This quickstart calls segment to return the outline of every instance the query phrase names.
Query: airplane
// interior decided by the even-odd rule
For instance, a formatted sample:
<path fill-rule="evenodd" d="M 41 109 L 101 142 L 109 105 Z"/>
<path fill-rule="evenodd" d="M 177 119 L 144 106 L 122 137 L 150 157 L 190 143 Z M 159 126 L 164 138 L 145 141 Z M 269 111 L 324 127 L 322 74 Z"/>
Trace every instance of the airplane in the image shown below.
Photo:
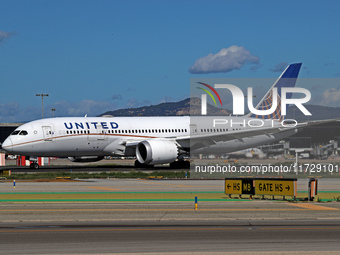
<path fill-rule="evenodd" d="M 247 148 L 249 149 L 245 149 L 238 151 L 236 151 L 228 154 L 226 155 L 230 158 L 257 158 L 262 159 L 266 157 L 266 155 L 261 149 L 255 148 Z"/>
<path fill-rule="evenodd" d="M 183 158 L 190 153 L 227 153 L 281 140 L 296 133 L 300 127 L 311 123 L 300 123 L 294 126 L 290 125 L 282 125 L 283 117 L 279 110 L 269 116 L 257 116 L 250 113 L 244 116 L 199 116 L 153 117 L 68 117 L 40 119 L 24 124 L 16 129 L 2 144 L 2 149 L 8 153 L 31 157 L 65 157 L 74 162 L 92 162 L 101 160 L 106 156 L 136 156 L 135 167 L 153 166 L 159 164 L 166 164 L 170 163 L 170 167 L 187 167 L 191 164 Z M 272 88 L 290 87 L 294 87 L 302 63 L 290 64 L 255 108 L 262 109 L 271 103 Z M 37 169 L 39 165 L 33 161 L 29 167 Z M 272 121 L 264 121 L 263 125 L 257 124 L 265 118 Z M 252 125 L 246 124 L 245 118 L 249 124 L 249 120 L 255 120 Z M 278 108 L 282 101 L 278 100 Z M 281 95 L 278 91 L 278 99 Z M 230 125 L 233 121 L 236 125 Z"/>

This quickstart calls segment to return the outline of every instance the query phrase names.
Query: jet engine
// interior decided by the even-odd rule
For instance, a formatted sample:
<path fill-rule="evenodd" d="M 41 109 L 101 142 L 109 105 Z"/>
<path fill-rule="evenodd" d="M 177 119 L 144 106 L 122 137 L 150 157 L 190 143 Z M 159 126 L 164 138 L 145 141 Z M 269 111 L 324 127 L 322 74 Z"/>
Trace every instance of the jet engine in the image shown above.
<path fill-rule="evenodd" d="M 245 152 L 245 157 L 248 158 L 253 158 L 253 156 L 254 156 L 252 152 L 247 152 L 246 154 Z"/>
<path fill-rule="evenodd" d="M 68 157 L 69 160 L 73 162 L 81 162 L 79 163 L 88 162 L 94 162 L 102 160 L 105 157 L 101 156 L 82 156 L 80 157 Z"/>
<path fill-rule="evenodd" d="M 148 165 L 171 163 L 175 161 L 178 155 L 178 150 L 177 146 L 174 142 L 161 140 L 147 140 L 139 143 L 136 147 L 136 155 L 137 159 L 141 164 Z"/>

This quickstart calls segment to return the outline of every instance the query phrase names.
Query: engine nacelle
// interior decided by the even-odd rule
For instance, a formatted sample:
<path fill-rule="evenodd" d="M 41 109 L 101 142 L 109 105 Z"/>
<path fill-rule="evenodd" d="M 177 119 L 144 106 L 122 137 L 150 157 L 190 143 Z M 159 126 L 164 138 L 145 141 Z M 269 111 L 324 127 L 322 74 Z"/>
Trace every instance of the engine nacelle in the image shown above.
<path fill-rule="evenodd" d="M 105 157 L 101 156 L 82 156 L 80 157 L 68 157 L 69 160 L 73 162 L 81 162 L 79 163 L 88 162 L 94 162 L 102 160 Z"/>
<path fill-rule="evenodd" d="M 136 147 L 136 155 L 137 159 L 141 164 L 150 165 L 160 164 L 171 163 L 175 161 L 178 155 L 178 149 L 175 143 L 170 141 L 156 140 L 147 140 L 139 143 Z"/>
<path fill-rule="evenodd" d="M 254 153 L 248 152 L 246 154 L 245 152 L 245 157 L 248 158 L 253 158 L 254 155 L 252 154 Z"/>

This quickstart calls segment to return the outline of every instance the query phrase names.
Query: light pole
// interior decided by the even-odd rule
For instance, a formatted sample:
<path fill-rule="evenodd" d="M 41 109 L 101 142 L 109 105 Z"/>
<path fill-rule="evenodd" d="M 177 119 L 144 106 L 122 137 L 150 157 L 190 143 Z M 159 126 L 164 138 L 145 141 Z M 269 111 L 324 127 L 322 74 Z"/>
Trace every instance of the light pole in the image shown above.
<path fill-rule="evenodd" d="M 36 96 L 41 96 L 42 100 L 42 119 L 43 117 L 43 98 L 46 96 L 50 96 L 47 94 L 36 94 Z"/>
<path fill-rule="evenodd" d="M 54 117 L 54 112 L 57 110 L 55 108 L 51 108 L 51 110 L 53 114 L 53 119 Z"/>

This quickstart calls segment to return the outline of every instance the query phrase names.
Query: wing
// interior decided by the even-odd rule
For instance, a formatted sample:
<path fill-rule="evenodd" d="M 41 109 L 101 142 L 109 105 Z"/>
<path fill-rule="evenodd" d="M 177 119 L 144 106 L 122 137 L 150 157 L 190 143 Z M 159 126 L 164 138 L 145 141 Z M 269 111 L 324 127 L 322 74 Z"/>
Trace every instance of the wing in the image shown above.
<path fill-rule="evenodd" d="M 237 139 L 242 142 L 244 138 L 249 138 L 260 135 L 265 135 L 270 138 L 275 134 L 282 132 L 296 129 L 297 131 L 305 127 L 327 123 L 338 121 L 340 121 L 340 119 L 329 119 L 327 120 L 323 120 L 311 121 L 302 123 L 298 123 L 293 126 L 281 126 L 269 127 L 263 128 L 265 127 L 260 127 L 242 130 L 229 131 L 223 132 L 218 132 L 199 134 L 194 134 L 190 136 L 185 136 L 176 138 L 176 140 L 179 144 L 183 144 L 190 147 L 192 149 L 198 149 L 206 146 L 210 146 L 215 144 L 218 142 L 224 142 Z"/>
<path fill-rule="evenodd" d="M 283 130 L 296 129 L 296 127 L 292 128 L 278 127 L 271 127 L 269 128 L 256 128 L 244 130 L 237 130 L 233 131 L 219 132 L 200 134 L 182 137 L 179 137 L 175 140 L 180 144 L 190 144 L 190 149 L 197 149 L 215 144 L 218 142 L 225 142 L 231 140 L 236 140 L 243 141 L 243 139 L 247 137 L 251 137 L 259 135 L 265 135 L 270 137 L 276 133 L 282 132 Z"/>

